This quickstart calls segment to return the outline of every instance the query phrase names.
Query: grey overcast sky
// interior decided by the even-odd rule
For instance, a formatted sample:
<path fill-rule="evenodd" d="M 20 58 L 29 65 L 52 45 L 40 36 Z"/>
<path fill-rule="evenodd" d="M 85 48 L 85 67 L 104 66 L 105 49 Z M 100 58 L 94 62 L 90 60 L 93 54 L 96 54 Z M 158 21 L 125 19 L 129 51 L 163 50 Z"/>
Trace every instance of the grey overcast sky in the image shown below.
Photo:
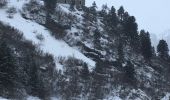
<path fill-rule="evenodd" d="M 170 0 L 90 0 L 86 0 L 86 5 L 89 6 L 94 2 L 92 1 L 96 1 L 98 8 L 101 8 L 102 4 L 107 4 L 109 8 L 112 4 L 117 10 L 122 4 L 124 6 L 125 10 L 129 12 L 130 14 L 135 16 L 139 27 L 139 29 L 144 29 L 152 33 L 159 34 L 164 32 L 170 29 Z"/>

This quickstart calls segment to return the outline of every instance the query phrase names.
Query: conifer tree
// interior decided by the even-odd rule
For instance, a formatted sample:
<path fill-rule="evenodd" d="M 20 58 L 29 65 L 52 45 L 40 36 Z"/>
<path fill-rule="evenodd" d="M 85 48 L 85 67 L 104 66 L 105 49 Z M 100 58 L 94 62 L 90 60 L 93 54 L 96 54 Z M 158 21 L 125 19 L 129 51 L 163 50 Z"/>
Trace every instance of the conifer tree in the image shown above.
<path fill-rule="evenodd" d="M 30 72 L 30 81 L 31 89 L 32 93 L 31 94 L 35 96 L 38 96 L 38 93 L 40 92 L 39 89 L 40 91 L 39 87 L 40 87 L 38 75 L 38 69 L 35 63 L 36 62 L 33 62 Z"/>
<path fill-rule="evenodd" d="M 106 10 L 108 9 L 107 5 L 102 5 L 102 9 L 99 13 L 101 17 L 105 18 L 107 14 L 107 11 Z"/>
<path fill-rule="evenodd" d="M 127 83 L 134 84 L 134 79 L 135 81 L 134 77 L 135 79 L 134 74 L 135 76 L 135 71 L 134 66 L 131 61 L 127 61 L 127 65 L 125 67 L 125 79 Z"/>
<path fill-rule="evenodd" d="M 104 95 L 103 92 L 104 94 L 103 89 L 103 85 L 104 87 L 106 78 L 105 76 L 105 72 L 106 74 L 105 70 L 105 66 L 102 64 L 105 64 L 101 61 L 98 61 L 96 64 L 96 66 L 94 70 L 93 81 L 92 86 L 92 90 L 93 94 L 92 92 L 93 96 L 91 96 L 95 98 L 92 98 L 96 100 L 97 99 L 102 99 Z"/>
<path fill-rule="evenodd" d="M 101 49 L 100 38 L 101 38 L 101 34 L 97 28 L 94 33 L 94 42 L 93 40 L 94 44 L 94 47 L 97 49 Z"/>
<path fill-rule="evenodd" d="M 152 56 L 156 56 L 156 54 L 155 47 L 152 47 Z"/>
<path fill-rule="evenodd" d="M 13 88 L 16 81 L 16 76 L 15 71 L 16 69 L 15 60 L 12 54 L 12 51 L 3 40 L 0 44 L 0 85 L 9 89 Z"/>
<path fill-rule="evenodd" d="M 123 21 L 124 11 L 124 9 L 122 5 L 118 10 L 118 12 L 117 10 L 120 21 Z"/>
<path fill-rule="evenodd" d="M 123 47 L 123 43 L 120 39 L 119 41 L 118 48 L 118 59 L 119 63 L 123 63 L 124 57 Z"/>
<path fill-rule="evenodd" d="M 33 59 L 30 59 L 30 66 L 31 64 L 29 71 L 28 76 L 29 74 L 29 83 L 31 91 L 31 92 L 30 94 L 34 96 L 37 96 L 41 98 L 46 98 L 46 95 L 47 97 L 49 91 L 48 90 L 45 86 L 43 81 L 39 74 L 40 74 L 39 66 L 40 66 L 38 62 L 36 62 L 36 56 L 35 58 L 34 54 L 30 54 L 29 57 Z"/>
<path fill-rule="evenodd" d="M 45 7 L 47 10 L 48 11 L 51 13 L 53 13 L 55 9 L 57 1 L 58 0 L 44 0 L 45 6 Z"/>
<path fill-rule="evenodd" d="M 165 60 L 167 60 L 169 57 L 169 50 L 167 42 L 164 40 L 160 40 L 158 46 L 157 45 L 157 50 L 159 57 L 160 57 Z"/>
<path fill-rule="evenodd" d="M 134 16 L 129 16 L 131 17 L 128 17 L 128 19 L 124 21 L 124 22 L 123 26 L 124 24 L 124 29 L 125 35 L 127 38 L 127 40 L 126 38 L 127 42 L 131 43 L 130 44 L 133 48 L 134 49 L 139 49 L 139 45 L 138 47 L 139 43 L 139 37 L 138 33 L 137 29 L 138 31 L 138 26 L 136 22 L 136 20 Z"/>
<path fill-rule="evenodd" d="M 130 16 L 128 12 L 125 12 L 123 15 L 123 20 L 125 23 L 126 19 L 127 21 Z"/>
<path fill-rule="evenodd" d="M 93 21 L 95 21 L 96 23 L 97 19 L 97 9 L 96 11 L 97 6 L 95 0 L 92 4 L 92 6 L 90 8 L 90 12 L 93 16 L 92 15 L 93 19 L 92 17 Z"/>
<path fill-rule="evenodd" d="M 110 24 L 112 27 L 113 28 L 117 25 L 118 21 L 118 19 L 116 13 L 116 8 L 115 10 L 114 6 L 112 6 L 110 11 L 109 14 L 110 15 L 109 18 L 108 22 L 111 22 L 110 23 Z M 111 21 L 109 21 L 109 20 L 110 20 Z"/>
<path fill-rule="evenodd" d="M 92 4 L 93 9 L 94 8 L 98 8 L 97 7 L 95 0 Z"/>
<path fill-rule="evenodd" d="M 57 0 L 44 0 L 45 6 L 47 12 L 46 19 L 46 24 L 50 23 L 51 19 L 51 13 L 52 15 L 55 10 L 56 6 L 56 4 Z"/>
<path fill-rule="evenodd" d="M 76 10 L 74 8 L 75 4 L 75 0 L 71 0 L 70 6 L 70 10 L 72 11 Z"/>
<path fill-rule="evenodd" d="M 141 49 L 142 55 L 143 55 L 145 59 L 149 60 L 152 56 L 152 48 L 151 43 L 150 36 L 149 32 L 144 32 L 146 31 L 142 30 L 141 29 L 140 36 Z"/>
<path fill-rule="evenodd" d="M 90 74 L 87 64 L 85 63 L 81 72 L 81 76 L 84 80 L 88 80 L 89 78 L 89 74 Z"/>
<path fill-rule="evenodd" d="M 111 9 L 107 15 L 104 19 L 104 23 L 106 24 L 106 28 L 110 34 L 111 37 L 114 37 L 115 34 L 113 33 L 116 33 L 117 29 L 116 30 L 118 23 L 118 18 L 116 12 L 116 8 L 115 10 L 114 6 L 112 6 Z"/>
<path fill-rule="evenodd" d="M 89 89 L 90 83 L 89 85 L 90 81 L 90 73 L 88 67 L 88 66 L 85 62 L 82 67 L 84 68 L 81 70 L 81 77 L 83 80 L 83 84 L 82 93 L 85 95 L 87 95 L 88 91 L 89 93 Z"/>
<path fill-rule="evenodd" d="M 90 7 L 90 11 L 93 15 L 97 15 L 97 11 L 96 10 L 97 6 L 95 0 L 92 4 L 91 9 Z"/>

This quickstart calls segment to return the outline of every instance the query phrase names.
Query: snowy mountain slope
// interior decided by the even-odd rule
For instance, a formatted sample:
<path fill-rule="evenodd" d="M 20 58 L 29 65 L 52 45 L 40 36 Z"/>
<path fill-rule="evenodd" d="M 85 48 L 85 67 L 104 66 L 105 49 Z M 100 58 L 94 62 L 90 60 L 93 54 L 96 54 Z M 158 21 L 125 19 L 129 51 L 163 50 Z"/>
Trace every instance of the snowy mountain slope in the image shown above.
<path fill-rule="evenodd" d="M 91 99 L 99 96 L 100 94 L 104 96 L 100 100 L 150 100 L 153 98 L 159 98 L 166 97 L 170 96 L 165 93 L 169 93 L 169 89 L 165 89 L 170 85 L 167 85 L 166 79 L 162 73 L 167 73 L 163 70 L 167 70 L 167 63 L 156 58 L 151 59 L 151 62 L 149 63 L 143 59 L 143 56 L 132 51 L 130 47 L 128 46 L 122 49 L 124 54 L 124 62 L 119 62 L 117 58 L 118 58 L 117 49 L 118 44 L 115 40 L 116 36 L 111 36 L 108 31 L 105 30 L 105 25 L 103 22 L 102 18 L 95 17 L 97 20 L 93 21 L 93 16 L 84 11 L 77 11 L 79 10 L 72 11 L 69 9 L 69 5 L 61 4 L 57 6 L 56 10 L 60 10 L 62 18 L 62 20 L 57 19 L 59 14 L 54 15 L 52 18 L 56 23 L 59 22 L 59 24 L 71 23 L 69 29 L 62 29 L 66 32 L 63 37 L 59 40 L 54 37 L 58 35 L 58 31 L 54 34 L 49 32 L 53 30 L 49 27 L 41 25 L 36 22 L 37 17 L 33 18 L 35 16 L 29 16 L 32 14 L 30 10 L 26 9 L 28 16 L 25 17 L 21 16 L 20 11 L 23 15 L 22 6 L 30 0 L 10 0 L 7 8 L 0 9 L 0 21 L 21 31 L 26 39 L 30 40 L 42 50 L 46 53 L 52 54 L 56 59 L 57 69 L 65 69 L 61 76 L 60 71 L 56 71 L 56 73 L 51 75 L 51 71 L 48 79 L 50 84 L 45 81 L 46 85 L 51 85 L 48 87 L 53 92 L 52 96 L 56 96 L 60 98 L 65 98 L 60 100 L 71 100 L 72 98 L 75 100 L 97 100 L 99 99 Z M 71 60 L 60 62 L 58 57 L 67 57 L 72 56 L 85 62 L 89 64 L 90 73 L 85 63 L 81 64 L 78 60 Z M 11 19 L 6 11 L 9 7 L 13 7 L 14 6 L 17 10 L 17 14 L 16 12 Z M 157 36 L 151 35 L 153 45 L 156 47 L 157 43 L 158 42 L 154 43 L 154 41 L 158 41 Z M 127 79 L 129 78 L 135 80 L 133 84 Z M 38 100 L 38 98 L 30 96 L 29 99 Z M 43 75 L 48 77 L 48 74 L 45 74 L 43 69 Z M 36 5 L 33 5 L 33 9 L 37 7 Z M 53 98 L 51 100 L 57 100 L 59 99 Z M 39 13 L 33 13 L 38 16 Z M 102 36 L 95 36 L 99 34 Z M 92 71 L 93 67 L 96 69 Z M 44 18 L 42 22 L 45 22 Z M 64 99 L 68 97 L 70 99 Z M 126 72 L 129 70 L 130 69 L 130 72 Z M 89 15 L 91 17 L 88 19 Z M 132 68 L 127 68 L 128 66 Z M 95 60 L 96 62 L 96 67 L 95 64 Z M 55 27 L 57 26 L 51 25 Z M 164 84 L 162 87 L 162 83 Z"/>
<path fill-rule="evenodd" d="M 16 1 L 18 0 L 10 0 L 8 5 L 8 9 L 10 7 L 16 7 L 18 12 L 12 17 L 14 18 L 10 18 L 6 17 L 9 15 L 6 12 L 7 8 L 1 9 L 0 12 L 0 21 L 4 22 L 4 23 L 9 25 L 17 29 L 22 32 L 23 32 L 24 37 L 29 40 L 33 41 L 34 44 L 39 46 L 44 52 L 52 54 L 55 58 L 60 57 L 65 57 L 72 56 L 78 59 L 82 60 L 87 63 L 91 66 L 90 70 L 92 70 L 92 66 L 95 66 L 95 62 L 85 56 L 77 50 L 68 46 L 65 42 L 61 40 L 57 40 L 53 37 L 51 36 L 49 31 L 47 29 L 40 25 L 36 23 L 29 20 L 23 19 L 19 12 L 24 4 L 30 0 L 25 1 L 25 0 Z M 42 40 L 37 39 L 37 35 L 41 35 L 44 39 L 41 41 Z"/>

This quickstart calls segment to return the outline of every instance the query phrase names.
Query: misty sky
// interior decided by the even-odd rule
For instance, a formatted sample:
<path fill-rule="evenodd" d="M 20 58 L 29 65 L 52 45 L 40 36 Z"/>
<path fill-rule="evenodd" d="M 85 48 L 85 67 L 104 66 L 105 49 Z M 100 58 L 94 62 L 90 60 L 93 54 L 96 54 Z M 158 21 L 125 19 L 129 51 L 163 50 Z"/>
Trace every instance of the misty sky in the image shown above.
<path fill-rule="evenodd" d="M 98 6 L 99 9 L 102 5 L 103 4 L 107 4 L 109 7 L 113 5 L 117 9 L 122 5 L 124 6 L 125 10 L 127 10 L 130 14 L 135 16 L 137 20 L 139 27 L 139 29 L 144 29 L 152 33 L 156 33 L 156 34 L 165 32 L 166 31 L 170 29 L 170 0 L 86 0 L 86 5 L 89 6 L 91 5 L 93 1 L 96 1 L 96 3 Z"/>

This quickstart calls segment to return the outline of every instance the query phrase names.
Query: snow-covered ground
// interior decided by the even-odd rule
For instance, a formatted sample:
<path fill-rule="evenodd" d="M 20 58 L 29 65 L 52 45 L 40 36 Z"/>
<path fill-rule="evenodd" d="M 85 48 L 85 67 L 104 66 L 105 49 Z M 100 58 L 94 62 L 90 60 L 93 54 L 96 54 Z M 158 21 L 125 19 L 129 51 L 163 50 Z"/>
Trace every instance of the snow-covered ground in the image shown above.
<path fill-rule="evenodd" d="M 26 100 L 41 100 L 37 97 L 29 96 Z M 0 97 L 0 100 L 10 100 L 8 99 L 7 99 Z M 54 98 L 54 100 L 55 100 L 55 99 Z M 57 99 L 56 98 L 56 100 L 57 100 Z"/>
<path fill-rule="evenodd" d="M 0 97 L 0 100 L 7 100 L 7 99 Z"/>
<path fill-rule="evenodd" d="M 16 7 L 18 12 L 15 14 L 13 18 L 9 18 L 7 17 L 8 15 L 6 12 L 7 8 L 1 9 L 0 10 L 0 21 L 13 27 L 17 29 L 22 32 L 24 36 L 27 40 L 32 40 L 35 45 L 39 45 L 40 49 L 44 51 L 46 53 L 52 54 L 55 58 L 60 57 L 65 57 L 72 56 L 78 59 L 82 60 L 88 64 L 88 65 L 92 67 L 89 67 L 90 71 L 95 66 L 95 62 L 85 56 L 80 52 L 76 49 L 71 47 L 63 41 L 61 40 L 57 40 L 52 36 L 51 35 L 49 31 L 44 27 L 32 21 L 24 19 L 21 15 L 20 16 L 19 10 L 21 10 L 23 4 L 29 1 L 27 0 L 20 0 L 18 3 L 18 0 L 9 0 L 8 8 L 9 7 Z M 42 35 L 43 39 L 44 38 L 42 41 L 38 39 L 37 40 L 37 35 Z M 61 69 L 62 71 L 62 67 L 58 67 Z M 56 62 L 57 64 L 57 61 Z"/>
<path fill-rule="evenodd" d="M 103 100 L 123 100 L 117 96 L 111 96 L 106 99 Z"/>
<path fill-rule="evenodd" d="M 26 99 L 29 100 L 41 100 L 37 97 L 30 96 Z"/>
<path fill-rule="evenodd" d="M 170 93 L 168 93 L 160 100 L 170 100 Z"/>

